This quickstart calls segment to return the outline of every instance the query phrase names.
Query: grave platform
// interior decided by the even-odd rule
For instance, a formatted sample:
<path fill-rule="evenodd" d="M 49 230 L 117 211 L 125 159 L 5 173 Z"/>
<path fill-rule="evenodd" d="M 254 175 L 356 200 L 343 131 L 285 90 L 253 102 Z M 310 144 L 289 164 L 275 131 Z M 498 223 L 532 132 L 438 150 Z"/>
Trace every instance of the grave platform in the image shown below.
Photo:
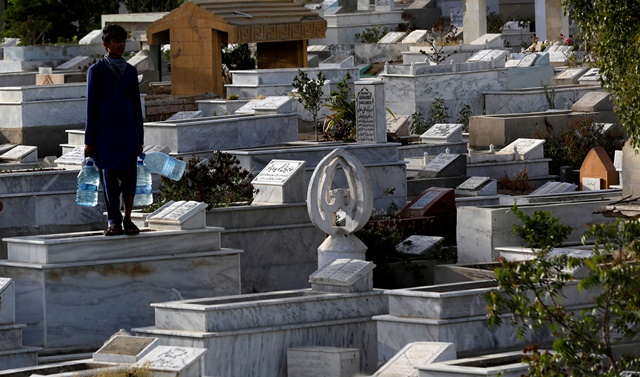
<path fill-rule="evenodd" d="M 162 344 L 206 348 L 210 351 L 205 356 L 205 375 L 218 376 L 287 377 L 286 353 L 288 348 L 310 346 L 353 348 L 360 350 L 360 370 L 372 373 L 378 364 L 375 323 L 371 317 L 387 313 L 387 304 L 380 290 L 358 293 L 322 293 L 306 290 L 298 290 L 171 302 L 153 304 L 156 314 L 155 327 L 137 328 L 132 330 L 138 335 L 157 337 Z"/>
<path fill-rule="evenodd" d="M 16 321 L 27 325 L 23 335 L 24 343 L 30 346 L 44 347 L 47 351 L 56 350 L 83 352 L 96 349 L 116 331 L 153 323 L 153 311 L 149 303 L 200 297 L 210 297 L 240 293 L 240 250 L 221 248 L 220 243 L 220 228 L 172 231 L 143 228 L 139 235 L 104 237 L 101 232 L 83 232 L 37 236 L 3 238 L 7 242 L 9 259 L 0 261 L 0 275 L 13 278 L 16 283 Z"/>

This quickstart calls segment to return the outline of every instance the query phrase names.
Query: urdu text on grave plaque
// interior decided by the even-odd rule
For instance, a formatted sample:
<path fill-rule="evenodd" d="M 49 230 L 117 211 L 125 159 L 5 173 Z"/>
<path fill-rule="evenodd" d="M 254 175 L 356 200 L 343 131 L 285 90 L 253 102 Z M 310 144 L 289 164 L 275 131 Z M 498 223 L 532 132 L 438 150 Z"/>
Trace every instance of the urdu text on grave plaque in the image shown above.
<path fill-rule="evenodd" d="M 265 168 L 264 167 L 252 182 L 252 184 L 284 184 L 304 163 L 304 161 L 282 160 L 272 160 Z"/>
<path fill-rule="evenodd" d="M 367 88 L 363 88 L 357 95 L 356 106 L 356 119 L 357 141 L 360 142 L 376 142 L 375 137 L 375 128 L 376 124 L 375 119 L 375 107 L 373 95 Z"/>

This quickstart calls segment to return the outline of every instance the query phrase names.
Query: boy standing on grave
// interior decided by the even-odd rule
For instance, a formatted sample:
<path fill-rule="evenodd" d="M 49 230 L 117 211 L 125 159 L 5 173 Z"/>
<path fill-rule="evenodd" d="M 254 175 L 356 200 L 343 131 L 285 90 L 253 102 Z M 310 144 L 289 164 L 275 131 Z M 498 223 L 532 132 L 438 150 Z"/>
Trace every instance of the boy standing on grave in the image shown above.
<path fill-rule="evenodd" d="M 103 234 L 109 236 L 125 234 L 132 235 L 138 234 L 139 230 L 130 218 L 135 194 L 137 167 L 137 157 L 142 153 L 143 139 L 143 123 L 138 81 L 136 68 L 126 62 L 123 57 L 127 33 L 120 25 L 107 25 L 103 30 L 103 44 L 107 52 L 103 58 L 89 68 L 87 72 L 87 117 L 85 131 L 85 156 L 93 158 L 101 173 L 101 178 L 108 215 L 108 227 Z M 122 216 L 120 194 L 124 203 L 124 217 Z"/>

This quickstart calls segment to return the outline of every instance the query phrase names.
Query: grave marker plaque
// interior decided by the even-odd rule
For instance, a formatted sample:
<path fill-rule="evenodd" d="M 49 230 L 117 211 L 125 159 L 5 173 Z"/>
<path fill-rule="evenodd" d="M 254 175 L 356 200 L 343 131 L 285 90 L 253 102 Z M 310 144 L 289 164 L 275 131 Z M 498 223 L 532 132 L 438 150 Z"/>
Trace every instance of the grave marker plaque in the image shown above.
<path fill-rule="evenodd" d="M 152 350 L 159 341 L 157 338 L 143 337 L 124 335 L 116 335 L 110 339 L 97 351 L 93 355 L 93 361 L 120 363 L 135 363 Z"/>
<path fill-rule="evenodd" d="M 464 125 L 462 124 L 447 124 L 437 123 L 432 126 L 424 133 L 420 137 L 422 142 L 427 143 L 437 143 L 462 142 L 462 132 Z"/>
<path fill-rule="evenodd" d="M 496 153 L 499 154 L 514 154 L 514 147 L 516 147 L 519 155 L 520 160 L 540 159 L 544 157 L 544 153 L 543 145 L 545 141 L 541 139 L 533 139 L 519 138 Z"/>
<path fill-rule="evenodd" d="M 378 43 L 382 44 L 389 43 L 397 43 L 401 41 L 406 35 L 406 33 L 404 32 L 391 32 L 386 34 L 383 38 L 378 41 Z"/>
<path fill-rule="evenodd" d="M 30 146 L 19 145 L 15 147 L 0 155 L 0 161 L 7 161 L 23 163 L 32 163 L 37 162 L 37 146 Z"/>
<path fill-rule="evenodd" d="M 581 190 L 585 190 L 584 178 L 597 178 L 602 180 L 598 189 L 607 189 L 612 185 L 617 185 L 619 175 L 616 169 L 606 151 L 603 147 L 595 147 L 590 150 L 580 168 L 580 176 Z M 588 188 L 594 189 L 596 186 L 596 182 L 591 180 L 587 181 Z"/>
<path fill-rule="evenodd" d="M 194 201 L 171 201 L 146 217 L 151 228 L 176 230 L 185 229 L 202 229 L 206 226 L 205 211 L 208 204 Z"/>
<path fill-rule="evenodd" d="M 520 60 L 520 61 L 517 66 L 518 67 L 528 67 L 533 66 L 536 59 L 537 59 L 537 55 L 535 53 L 531 53 L 526 55 Z"/>
<path fill-rule="evenodd" d="M 399 218 L 412 218 L 436 216 L 456 214 L 454 189 L 445 188 L 432 187 L 425 190 L 408 204 L 398 215 Z"/>
<path fill-rule="evenodd" d="M 305 161 L 287 160 L 272 160 L 256 177 L 252 182 L 254 186 L 258 191 L 251 205 L 256 205 L 266 203 L 275 203 L 279 204 L 286 203 L 296 203 L 305 201 L 304 188 L 305 178 L 304 171 Z"/>
<path fill-rule="evenodd" d="M 187 120 L 201 117 L 202 113 L 201 111 L 179 111 L 166 120 L 171 121 Z"/>
<path fill-rule="evenodd" d="M 356 103 L 356 135 L 358 143 L 386 143 L 387 139 L 386 116 L 384 92 L 383 82 L 379 81 L 355 81 Z"/>
<path fill-rule="evenodd" d="M 70 168 L 81 169 L 84 159 L 84 146 L 76 146 L 69 152 L 54 160 L 55 164 L 60 167 L 66 168 Z"/>
<path fill-rule="evenodd" d="M 472 177 L 467 180 L 458 186 L 455 190 L 456 195 L 463 196 L 488 196 L 497 195 L 497 184 L 495 180 L 488 177 Z"/>
<path fill-rule="evenodd" d="M 457 8 L 451 8 L 450 11 L 450 23 L 454 25 L 454 26 L 458 28 L 463 27 L 463 23 L 464 15 L 463 8 L 459 7 L 455 7 Z"/>
<path fill-rule="evenodd" d="M 312 290 L 338 292 L 358 292 L 369 291 L 373 289 L 373 280 L 372 271 L 375 266 L 372 262 L 361 260 L 346 258 L 338 258 L 328 263 L 309 276 L 309 281 L 312 285 Z"/>
<path fill-rule="evenodd" d="M 199 361 L 208 350 L 199 348 L 164 346 L 159 345 L 152 350 L 135 364 L 136 367 L 144 367 L 156 371 L 163 372 L 167 375 L 190 376 L 201 376 L 204 371 L 201 370 L 201 364 Z"/>
<path fill-rule="evenodd" d="M 603 189 L 602 188 L 602 180 L 599 178 L 585 177 L 581 179 L 582 189 L 582 191 L 591 191 L 595 190 L 595 191 Z"/>
<path fill-rule="evenodd" d="M 453 177 L 464 175 L 466 175 L 467 159 L 465 155 L 449 154 L 441 153 L 429 162 L 417 175 L 424 178 Z"/>
<path fill-rule="evenodd" d="M 412 235 L 397 246 L 397 249 L 402 253 L 410 256 L 423 258 L 438 252 L 445 237 L 416 235 Z"/>

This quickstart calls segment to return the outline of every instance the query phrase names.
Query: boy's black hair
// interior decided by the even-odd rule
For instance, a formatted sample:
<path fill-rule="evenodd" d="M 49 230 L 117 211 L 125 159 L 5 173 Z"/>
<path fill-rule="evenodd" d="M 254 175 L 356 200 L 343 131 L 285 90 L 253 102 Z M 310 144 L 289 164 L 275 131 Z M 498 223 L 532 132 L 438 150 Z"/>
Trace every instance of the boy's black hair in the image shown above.
<path fill-rule="evenodd" d="M 128 35 L 126 31 L 122 26 L 115 24 L 111 24 L 105 26 L 102 31 L 102 40 L 107 43 L 113 39 L 117 39 L 126 40 Z"/>

